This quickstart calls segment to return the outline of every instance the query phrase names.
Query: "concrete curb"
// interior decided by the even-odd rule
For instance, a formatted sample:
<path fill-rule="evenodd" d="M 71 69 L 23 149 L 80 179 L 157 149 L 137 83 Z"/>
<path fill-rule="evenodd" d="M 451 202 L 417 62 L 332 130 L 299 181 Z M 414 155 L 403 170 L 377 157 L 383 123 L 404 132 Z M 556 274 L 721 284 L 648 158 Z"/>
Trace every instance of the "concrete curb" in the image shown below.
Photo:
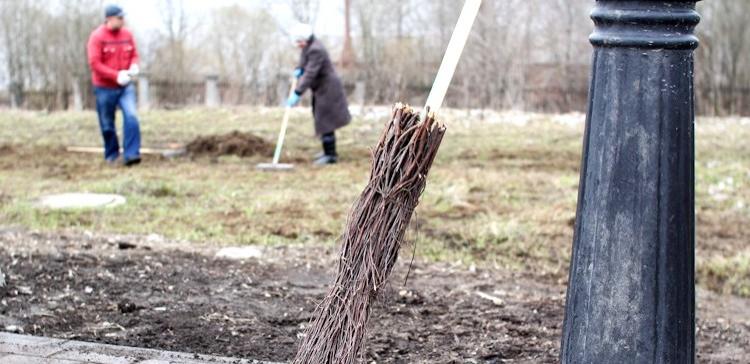
<path fill-rule="evenodd" d="M 99 344 L 49 338 L 0 333 L 0 362 L 6 364 L 78 364 L 82 363 L 97 364 L 254 364 L 274 364 L 267 362 L 174 352 Z"/>

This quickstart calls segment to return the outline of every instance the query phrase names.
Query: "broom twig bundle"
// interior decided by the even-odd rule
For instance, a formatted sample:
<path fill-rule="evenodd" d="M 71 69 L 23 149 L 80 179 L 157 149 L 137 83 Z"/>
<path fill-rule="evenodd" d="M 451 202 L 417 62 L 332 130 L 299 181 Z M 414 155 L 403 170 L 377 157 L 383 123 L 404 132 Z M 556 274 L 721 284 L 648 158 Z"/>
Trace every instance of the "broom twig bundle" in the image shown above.
<path fill-rule="evenodd" d="M 373 152 L 370 180 L 351 210 L 342 239 L 342 244 L 336 280 L 328 294 L 315 311 L 313 322 L 306 332 L 294 362 L 298 364 L 309 363 L 355 363 L 363 354 L 367 323 L 374 303 L 386 284 L 395 264 L 409 223 L 426 185 L 426 179 L 444 135 L 445 127 L 435 121 L 434 115 L 428 113 L 424 121 L 408 106 L 397 104 L 393 110 L 392 117 Z"/>

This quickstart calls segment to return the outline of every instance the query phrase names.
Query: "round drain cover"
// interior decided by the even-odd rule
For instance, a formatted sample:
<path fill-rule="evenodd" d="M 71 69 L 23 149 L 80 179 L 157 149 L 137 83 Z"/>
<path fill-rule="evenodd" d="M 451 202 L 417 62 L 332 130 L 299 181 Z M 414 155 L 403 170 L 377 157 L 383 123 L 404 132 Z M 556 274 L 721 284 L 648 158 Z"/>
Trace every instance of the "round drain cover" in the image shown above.
<path fill-rule="evenodd" d="M 99 208 L 105 208 L 118 206 L 124 204 L 126 201 L 125 197 L 119 195 L 107 194 L 77 193 L 66 193 L 64 194 L 52 195 L 41 197 L 38 202 L 39 207 L 54 209 L 76 209 Z"/>

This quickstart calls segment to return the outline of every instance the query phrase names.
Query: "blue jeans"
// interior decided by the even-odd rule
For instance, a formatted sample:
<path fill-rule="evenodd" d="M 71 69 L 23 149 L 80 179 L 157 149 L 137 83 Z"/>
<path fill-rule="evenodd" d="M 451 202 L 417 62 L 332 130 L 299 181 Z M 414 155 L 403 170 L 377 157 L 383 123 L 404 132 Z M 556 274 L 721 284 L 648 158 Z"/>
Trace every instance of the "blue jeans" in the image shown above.
<path fill-rule="evenodd" d="M 95 87 L 94 91 L 96 98 L 96 105 L 101 132 L 104 143 L 104 156 L 107 161 L 114 161 L 119 157 L 120 151 L 115 123 L 115 119 L 116 111 L 118 106 L 122 110 L 123 118 L 123 133 L 124 159 L 126 162 L 140 158 L 141 137 L 139 123 L 136 111 L 136 94 L 134 85 L 131 84 L 123 88 L 109 88 Z"/>

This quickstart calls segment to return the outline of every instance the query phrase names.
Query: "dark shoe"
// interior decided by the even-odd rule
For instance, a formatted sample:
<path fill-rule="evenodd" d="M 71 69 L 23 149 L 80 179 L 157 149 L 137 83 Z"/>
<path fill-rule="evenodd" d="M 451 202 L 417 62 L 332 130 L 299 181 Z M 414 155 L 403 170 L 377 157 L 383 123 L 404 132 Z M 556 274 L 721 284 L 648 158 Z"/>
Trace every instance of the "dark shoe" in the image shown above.
<path fill-rule="evenodd" d="M 321 166 L 325 165 L 336 164 L 337 162 L 337 156 L 325 155 L 324 155 L 314 161 L 312 165 Z"/>
<path fill-rule="evenodd" d="M 129 167 L 137 165 L 141 163 L 141 158 L 139 157 L 135 157 L 137 158 L 129 159 L 124 161 L 124 166 Z"/>

